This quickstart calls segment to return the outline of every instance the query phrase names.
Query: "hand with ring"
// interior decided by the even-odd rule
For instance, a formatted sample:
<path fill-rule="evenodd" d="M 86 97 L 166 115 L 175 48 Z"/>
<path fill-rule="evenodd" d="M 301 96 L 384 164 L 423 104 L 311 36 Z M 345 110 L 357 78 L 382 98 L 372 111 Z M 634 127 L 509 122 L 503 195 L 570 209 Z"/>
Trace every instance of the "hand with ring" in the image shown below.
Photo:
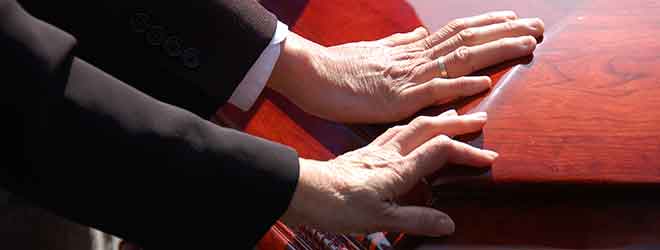
<path fill-rule="evenodd" d="M 483 92 L 491 87 L 492 81 L 487 77 L 465 76 L 480 69 L 506 61 L 532 54 L 536 47 L 538 38 L 544 34 L 544 23 L 538 18 L 522 19 L 509 10 L 454 20 L 431 35 L 423 26 L 407 33 L 395 34 L 380 40 L 350 43 L 332 47 L 321 46 L 292 33 L 282 45 L 282 51 L 268 85 L 282 94 L 308 113 L 333 121 L 353 123 L 376 123 L 397 121 L 408 117 L 423 108 Z"/>

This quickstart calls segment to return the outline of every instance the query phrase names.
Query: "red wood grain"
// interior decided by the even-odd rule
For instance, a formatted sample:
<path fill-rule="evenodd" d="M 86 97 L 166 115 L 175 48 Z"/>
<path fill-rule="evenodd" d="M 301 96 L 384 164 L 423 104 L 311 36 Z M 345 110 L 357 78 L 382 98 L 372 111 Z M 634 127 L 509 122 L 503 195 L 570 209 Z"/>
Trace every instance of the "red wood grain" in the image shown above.
<path fill-rule="evenodd" d="M 412 8 L 404 0 L 386 0 L 382 1 L 352 0 L 323 1 L 319 0 L 299 0 L 290 2 L 274 1 L 261 1 L 263 5 L 278 15 L 281 20 L 287 23 L 292 31 L 321 44 L 332 45 L 355 41 L 378 39 L 397 32 L 406 32 L 422 25 Z M 296 149 L 301 157 L 323 160 L 332 158 L 342 153 L 366 144 L 367 140 L 349 127 L 320 119 L 305 113 L 274 91 L 266 90 L 257 103 L 249 112 L 244 113 L 229 104 L 221 108 L 214 118 L 218 123 L 239 129 L 251 134 L 286 144 Z M 292 249 L 290 243 L 295 236 L 282 224 L 278 222 L 265 236 L 259 244 L 260 249 Z"/>
<path fill-rule="evenodd" d="M 401 248 L 406 249 L 660 249 L 660 201 L 657 188 L 660 181 L 660 115 L 659 108 L 660 66 L 660 34 L 656 33 L 660 19 L 657 14 L 660 1 L 531 1 L 499 1 L 495 4 L 523 7 L 517 12 L 542 17 L 549 25 L 547 35 L 530 63 L 517 66 L 497 83 L 497 87 L 483 99 L 474 100 L 471 106 L 464 107 L 460 112 L 489 111 L 489 120 L 482 134 L 470 143 L 497 150 L 501 156 L 489 172 L 473 178 L 441 178 L 437 189 L 435 207 L 449 213 L 460 227 L 454 236 L 444 239 L 421 239 Z M 471 7 L 457 7 L 474 1 L 443 1 L 462 10 L 493 7 L 480 1 Z"/>
<path fill-rule="evenodd" d="M 610 184 L 642 184 L 657 185 L 660 181 L 660 107 L 660 34 L 652 31 L 658 29 L 660 20 L 655 11 L 660 4 L 652 1 L 586 1 L 576 5 L 551 31 L 549 36 L 536 52 L 532 63 L 517 67 L 500 85 L 476 110 L 489 112 L 489 121 L 483 132 L 483 146 L 497 150 L 503 156 L 493 165 L 492 178 L 497 183 L 540 182 L 547 183 Z"/>
<path fill-rule="evenodd" d="M 660 31 L 660 1 L 642 0 L 620 1 L 592 0 L 512 0 L 490 1 L 468 0 L 412 0 L 427 27 L 437 28 L 454 18 L 495 10 L 513 9 L 521 16 L 539 16 L 546 22 L 546 36 L 532 58 L 508 63 L 477 73 L 491 75 L 498 82 L 493 91 L 446 106 L 424 110 L 424 114 L 436 114 L 455 106 L 460 112 L 489 111 L 489 120 L 482 134 L 464 139 L 475 145 L 497 150 L 501 155 L 490 172 L 465 173 L 459 167 L 442 173 L 436 183 L 436 207 L 449 213 L 457 223 L 457 234 L 447 239 L 408 238 L 398 247 L 407 249 L 660 249 L 660 201 L 658 191 L 660 180 Z M 244 114 L 228 104 L 217 113 L 216 121 L 249 133 L 292 146 L 305 158 L 327 159 L 365 144 L 389 126 L 346 126 L 322 120 L 306 114 L 275 92 L 267 90 L 250 112 Z M 392 33 L 409 31 L 422 24 L 410 5 L 400 0 L 273 1 L 261 1 L 290 25 L 292 31 L 325 45 L 381 38 Z M 292 237 L 278 229 L 270 232 L 260 245 L 260 249 L 276 249 L 272 239 Z"/>
<path fill-rule="evenodd" d="M 445 238 L 434 238 L 408 237 L 406 242 L 399 244 L 398 249 L 528 249 L 532 250 L 539 249 L 660 249 L 660 223 L 659 203 L 648 195 L 635 195 L 627 198 L 602 196 L 598 198 L 588 197 L 576 197 L 568 198 L 551 194 L 547 196 L 533 195 L 527 196 L 504 194 L 491 194 L 468 197 L 458 193 L 447 202 L 438 201 L 436 207 L 451 215 L 457 226 L 455 234 Z M 569 189 L 562 191 L 571 193 Z"/>

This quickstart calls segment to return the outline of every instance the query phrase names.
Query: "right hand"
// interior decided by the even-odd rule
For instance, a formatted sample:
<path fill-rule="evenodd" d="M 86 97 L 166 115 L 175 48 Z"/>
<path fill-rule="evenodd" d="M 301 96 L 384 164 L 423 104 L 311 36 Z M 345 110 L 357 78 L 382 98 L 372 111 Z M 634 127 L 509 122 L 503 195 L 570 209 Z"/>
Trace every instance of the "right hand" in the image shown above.
<path fill-rule="evenodd" d="M 281 220 L 290 225 L 305 225 L 330 232 L 347 233 L 365 233 L 381 231 L 391 231 L 432 236 L 441 236 L 453 233 L 455 225 L 448 215 L 432 208 L 397 204 L 398 199 L 412 189 L 424 177 L 443 167 L 448 162 L 479 167 L 489 167 L 499 154 L 492 151 L 479 149 L 450 138 L 454 136 L 479 131 L 486 122 L 487 116 L 484 112 L 460 116 L 453 110 L 435 117 L 419 117 L 407 125 L 392 128 L 365 147 L 345 154 L 327 162 L 323 162 L 301 159 L 299 183 L 289 207 Z"/>

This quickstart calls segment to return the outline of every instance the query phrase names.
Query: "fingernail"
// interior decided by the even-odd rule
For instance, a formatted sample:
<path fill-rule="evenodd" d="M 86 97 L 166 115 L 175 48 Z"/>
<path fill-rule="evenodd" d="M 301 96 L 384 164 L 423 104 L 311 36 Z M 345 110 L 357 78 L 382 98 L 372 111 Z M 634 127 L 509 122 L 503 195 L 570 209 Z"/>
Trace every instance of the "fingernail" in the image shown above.
<path fill-rule="evenodd" d="M 535 49 L 536 45 L 536 38 L 535 38 L 532 36 L 525 36 L 520 39 L 524 39 L 522 41 L 523 46 L 526 51 L 532 51 Z"/>
<path fill-rule="evenodd" d="M 541 31 L 541 33 L 544 29 L 544 24 L 542 20 L 538 18 L 528 18 L 530 19 L 525 19 L 524 23 L 529 27 L 534 30 L 537 31 Z"/>
<path fill-rule="evenodd" d="M 476 119 L 482 121 L 486 121 L 488 117 L 487 113 L 485 112 L 477 112 L 470 115 L 472 116 Z"/>
<path fill-rule="evenodd" d="M 489 88 L 492 88 L 493 87 L 493 83 L 491 78 L 488 76 L 484 76 L 485 80 L 486 81 L 487 81 Z"/>
<path fill-rule="evenodd" d="M 453 234 L 455 231 L 455 222 L 454 224 L 453 220 L 450 219 L 449 222 L 451 226 L 450 227 L 449 234 Z"/>
<path fill-rule="evenodd" d="M 444 236 L 453 234 L 455 231 L 455 224 L 451 218 L 447 216 L 447 217 L 442 218 L 441 221 L 438 226 L 440 227 L 440 232 L 439 230 L 438 236 Z"/>
<path fill-rule="evenodd" d="M 454 116 L 458 115 L 457 111 L 455 109 L 451 109 L 447 111 L 446 111 L 439 115 L 439 117 L 450 116 Z"/>
<path fill-rule="evenodd" d="M 529 27 L 536 28 L 536 26 L 538 22 L 538 20 L 533 18 L 527 18 L 519 20 L 519 22 L 523 22 L 521 23 L 528 25 Z"/>
<path fill-rule="evenodd" d="M 499 157 L 499 154 L 496 152 L 489 150 L 484 150 L 490 159 L 492 161 L 493 161 Z"/>

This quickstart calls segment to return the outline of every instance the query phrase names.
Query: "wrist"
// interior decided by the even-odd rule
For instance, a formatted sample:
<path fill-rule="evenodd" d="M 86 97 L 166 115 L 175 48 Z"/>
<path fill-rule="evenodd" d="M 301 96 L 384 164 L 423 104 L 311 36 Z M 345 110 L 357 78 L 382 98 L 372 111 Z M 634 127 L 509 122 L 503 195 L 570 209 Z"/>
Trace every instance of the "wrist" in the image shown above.
<path fill-rule="evenodd" d="M 279 220 L 290 226 L 307 225 L 314 224 L 316 218 L 315 214 L 323 214 L 325 210 L 331 207 L 334 200 L 334 192 L 331 184 L 332 176 L 329 172 L 325 162 L 299 158 L 300 163 L 299 180 L 288 208 Z"/>
<path fill-rule="evenodd" d="M 292 32 L 291 32 L 284 41 L 280 44 L 281 48 L 281 52 L 268 82 L 267 86 L 283 95 L 288 97 L 305 82 L 314 82 L 318 77 L 319 59 L 325 52 L 325 47 L 308 40 Z"/>

